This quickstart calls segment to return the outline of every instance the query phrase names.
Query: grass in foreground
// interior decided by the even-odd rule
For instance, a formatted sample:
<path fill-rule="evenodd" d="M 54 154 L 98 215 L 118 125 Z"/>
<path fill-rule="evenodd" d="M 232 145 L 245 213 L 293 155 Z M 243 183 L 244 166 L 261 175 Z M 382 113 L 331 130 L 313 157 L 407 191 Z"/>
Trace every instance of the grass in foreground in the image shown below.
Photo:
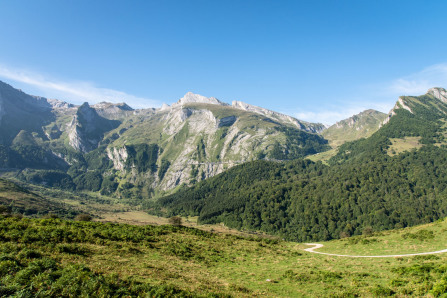
<path fill-rule="evenodd" d="M 222 297 L 229 296 L 248 297 L 283 296 L 287 297 L 306 296 L 371 296 L 406 295 L 421 296 L 428 295 L 439 296 L 447 291 L 447 255 L 383 259 L 356 259 L 318 255 L 302 251 L 305 245 L 269 239 L 218 234 L 185 227 L 163 226 L 134 226 L 122 224 L 65 221 L 57 219 L 31 219 L 11 217 L 0 217 L 0 296 L 12 295 L 49 297 L 54 296 L 144 296 L 209 296 Z M 436 238 L 427 239 L 427 248 L 429 241 L 438 242 L 445 231 L 445 221 L 433 225 L 407 229 L 408 233 L 417 234 L 421 230 L 433 229 Z M 324 244 L 333 250 L 344 247 L 346 242 L 342 240 Z M 414 239 L 400 237 L 401 244 L 406 245 Z M 379 239 L 384 239 L 390 235 L 374 235 Z M 374 245 L 373 241 L 362 245 Z"/>

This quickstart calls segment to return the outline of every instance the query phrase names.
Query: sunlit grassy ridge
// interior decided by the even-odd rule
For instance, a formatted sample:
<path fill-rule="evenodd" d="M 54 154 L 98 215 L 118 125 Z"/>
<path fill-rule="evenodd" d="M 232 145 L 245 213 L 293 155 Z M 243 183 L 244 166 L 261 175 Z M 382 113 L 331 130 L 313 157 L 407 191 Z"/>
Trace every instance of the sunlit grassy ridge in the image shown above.
<path fill-rule="evenodd" d="M 325 138 L 329 140 L 331 146 L 335 148 L 346 142 L 356 140 L 362 138 L 366 138 L 370 136 L 379 129 L 380 125 L 386 117 L 387 115 L 381 112 L 373 110 L 366 110 L 359 114 L 353 116 L 347 119 L 338 122 L 321 133 Z"/>
<path fill-rule="evenodd" d="M 56 219 L 31 219 L 12 217 L 0 217 L 0 295 L 45 296 L 146 296 L 219 296 L 254 297 L 341 296 L 432 295 L 437 296 L 447 292 L 447 254 L 413 257 L 381 259 L 358 259 L 326 256 L 304 252 L 306 245 L 272 239 L 253 237 L 248 238 L 223 234 L 211 233 L 191 228 L 168 226 L 139 226 L 67 221 Z M 395 238 L 392 251 L 384 246 L 384 251 L 373 241 L 357 241 L 341 240 L 325 243 L 325 251 L 340 252 L 346 248 L 346 243 L 352 246 L 352 252 L 359 253 L 370 248 L 376 253 L 397 252 L 416 241 L 426 243 L 415 250 L 436 249 L 446 233 L 447 222 L 442 222 L 404 230 L 395 235 L 419 235 L 422 230 L 433 231 L 434 237 L 417 238 L 374 234 L 360 239 L 375 239 L 382 244 Z M 363 251 L 357 248 L 363 246 Z"/>
<path fill-rule="evenodd" d="M 322 252 L 349 255 L 386 255 L 409 254 L 424 252 L 429 252 L 447 249 L 447 220 L 440 220 L 434 223 L 408 228 L 393 230 L 377 232 L 365 235 L 346 238 L 340 240 L 325 242 L 324 247 L 318 250 Z"/>
<path fill-rule="evenodd" d="M 64 205 L 59 202 L 51 201 L 16 184 L 5 179 L 0 178 L 0 205 L 7 206 L 7 208 L 13 211 L 29 215 L 41 215 L 49 213 L 64 215 L 67 217 L 74 217 L 77 213 L 71 210 L 69 211 Z"/>

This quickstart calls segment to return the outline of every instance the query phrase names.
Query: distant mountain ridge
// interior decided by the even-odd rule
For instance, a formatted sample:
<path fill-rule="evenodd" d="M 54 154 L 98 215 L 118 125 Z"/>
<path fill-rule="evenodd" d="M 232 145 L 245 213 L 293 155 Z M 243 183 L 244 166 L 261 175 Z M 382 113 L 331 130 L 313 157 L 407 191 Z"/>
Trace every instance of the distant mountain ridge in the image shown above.
<path fill-rule="evenodd" d="M 61 101 L 28 95 L 4 83 L 0 83 L 0 140 L 2 145 L 0 149 L 0 168 L 28 168 L 26 181 L 33 181 L 33 175 L 73 181 L 61 183 L 80 190 L 85 189 L 123 197 L 141 196 L 150 197 L 182 185 L 190 185 L 219 173 L 237 164 L 256 159 L 292 159 L 327 150 L 327 140 L 314 133 L 322 129 L 323 125 L 304 122 L 292 117 L 257 107 L 238 104 L 232 106 L 212 97 L 209 98 L 189 92 L 171 106 L 166 105 L 158 109 L 134 109 L 124 103 L 117 104 L 102 102 L 92 105 L 85 103 L 79 106 Z M 43 175 L 40 171 L 64 171 L 55 175 Z M 42 183 L 62 185 L 56 181 L 46 181 L 39 178 Z"/>
<path fill-rule="evenodd" d="M 384 113 L 374 110 L 370 109 L 362 112 L 347 119 L 342 120 L 331 126 L 322 132 L 322 135 L 331 142 L 331 145 L 338 146 L 345 142 L 355 140 L 363 137 L 367 137 L 371 135 L 380 128 L 380 125 L 384 120 L 387 115 Z"/>
<path fill-rule="evenodd" d="M 316 133 L 320 133 L 325 130 L 325 126 L 319 123 L 315 124 L 316 123 L 311 123 L 299 120 L 293 117 L 283 114 L 259 107 L 252 105 L 239 101 L 232 101 L 232 107 L 246 111 L 248 111 L 260 114 L 280 122 L 285 123 L 289 123 L 295 126 L 300 129 L 311 132 Z"/>

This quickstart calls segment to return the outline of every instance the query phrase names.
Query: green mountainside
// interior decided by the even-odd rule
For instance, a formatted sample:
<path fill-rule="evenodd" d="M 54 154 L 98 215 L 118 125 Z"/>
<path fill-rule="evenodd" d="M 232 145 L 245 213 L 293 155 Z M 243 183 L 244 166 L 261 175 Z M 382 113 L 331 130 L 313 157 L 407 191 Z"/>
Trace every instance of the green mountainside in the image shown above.
<path fill-rule="evenodd" d="M 43 197 L 18 185 L 5 179 L 0 178 L 0 205 L 5 206 L 10 212 L 23 214 L 29 216 L 40 216 L 48 214 L 52 214 L 69 218 L 75 216 L 76 212 L 68 209 L 62 204 L 58 202 L 50 201 Z"/>
<path fill-rule="evenodd" d="M 332 149 L 306 157 L 314 162 L 321 161 L 326 164 L 328 160 L 336 154 L 339 146 L 347 142 L 369 137 L 380 128 L 387 115 L 381 112 L 373 110 L 367 110 L 344 120 L 340 121 L 324 130 L 320 133 L 324 138 L 328 140 Z"/>
<path fill-rule="evenodd" d="M 199 221 L 205 223 L 217 223 L 222 222 L 231 227 L 269 232 L 288 239 L 301 241 L 324 240 L 360 234 L 367 228 L 378 230 L 390 229 L 430 222 L 447 215 L 447 180 L 446 176 L 447 148 L 445 144 L 447 105 L 444 101 L 429 91 L 426 95 L 415 97 L 401 97 L 395 107 L 390 113 L 385 124 L 368 138 L 346 143 L 340 146 L 337 154 L 328 161 L 329 166 L 309 161 L 295 161 L 287 163 L 256 162 L 239 166 L 185 190 L 160 199 L 154 210 L 168 210 L 167 214 L 199 215 Z M 412 150 L 397 154 L 393 147 L 410 138 L 417 138 L 420 145 Z"/>

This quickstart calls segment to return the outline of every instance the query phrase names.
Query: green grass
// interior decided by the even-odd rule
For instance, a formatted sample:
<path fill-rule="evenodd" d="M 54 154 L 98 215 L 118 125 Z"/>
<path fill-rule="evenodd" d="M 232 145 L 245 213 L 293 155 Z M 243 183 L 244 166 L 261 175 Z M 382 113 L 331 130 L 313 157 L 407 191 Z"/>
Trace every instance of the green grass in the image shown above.
<path fill-rule="evenodd" d="M 63 290 L 72 295 L 81 294 L 116 296 L 120 293 L 137 296 L 158 291 L 158 296 L 186 296 L 285 297 L 296 297 L 403 296 L 440 295 L 447 292 L 447 254 L 429 256 L 375 259 L 365 258 L 359 259 L 328 256 L 309 253 L 302 250 L 306 245 L 258 237 L 245 237 L 201 231 L 193 228 L 165 226 L 138 226 L 84 222 L 63 221 L 56 219 L 37 220 L 0 217 L 0 280 L 3 289 L 9 289 L 11 294 L 20 294 L 25 288 L 29 295 L 56 296 Z M 378 239 L 377 241 L 349 243 L 349 239 L 327 242 L 322 250 L 335 253 L 395 253 L 419 241 L 425 242 L 412 252 L 438 249 L 445 238 L 447 222 L 441 222 L 387 233 L 375 234 L 369 237 L 355 237 L 350 239 Z M 82 290 L 73 286 L 63 289 L 60 285 L 68 280 L 69 275 L 74 280 L 92 280 Z M 419 231 L 434 231 L 433 239 L 425 232 L 419 240 Z"/>
<path fill-rule="evenodd" d="M 391 156 L 407 151 L 409 151 L 413 149 L 418 149 L 422 147 L 423 145 L 419 142 L 421 138 L 422 137 L 406 137 L 402 138 L 390 138 L 390 140 L 392 144 L 388 149 L 388 154 Z"/>
<path fill-rule="evenodd" d="M 60 215 L 58 216 L 74 217 L 77 212 L 69 209 L 64 204 L 59 201 L 52 201 L 32 191 L 30 191 L 10 181 L 0 178 L 0 205 L 8 206 L 11 211 L 29 215 L 41 215 L 50 213 Z"/>
<path fill-rule="evenodd" d="M 320 161 L 326 164 L 329 159 L 337 154 L 338 150 L 337 148 L 334 148 L 327 151 L 318 153 L 313 155 L 307 156 L 306 158 L 314 162 Z"/>
<path fill-rule="evenodd" d="M 434 223 L 414 227 L 395 230 L 377 232 L 367 236 L 356 236 L 333 241 L 325 242 L 324 247 L 318 250 L 320 252 L 350 255 L 385 255 L 410 254 L 424 252 L 428 252 L 447 249 L 447 220 L 441 220 Z"/>

